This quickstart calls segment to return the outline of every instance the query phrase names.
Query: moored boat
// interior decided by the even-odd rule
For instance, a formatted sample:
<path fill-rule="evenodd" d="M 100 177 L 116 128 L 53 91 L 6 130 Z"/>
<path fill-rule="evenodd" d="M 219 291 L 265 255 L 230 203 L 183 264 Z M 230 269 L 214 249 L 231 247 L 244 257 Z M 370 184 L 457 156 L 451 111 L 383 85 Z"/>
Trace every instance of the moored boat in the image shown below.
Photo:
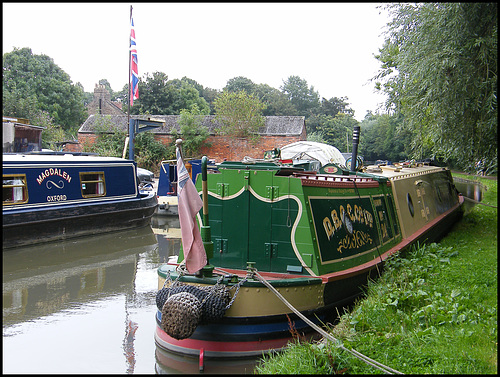
<path fill-rule="evenodd" d="M 303 318 L 316 323 L 331 321 L 337 316 L 337 311 L 353 302 L 362 292 L 361 288 L 371 276 L 376 278 L 388 257 L 418 242 L 438 241 L 462 215 L 463 198 L 457 194 L 449 169 L 431 166 L 399 167 L 381 167 L 378 173 L 351 171 L 336 163 L 328 163 L 316 171 L 306 170 L 304 162 L 254 161 L 249 162 L 222 162 L 216 173 L 204 174 L 196 180 L 196 189 L 205 199 L 203 210 L 197 216 L 208 261 L 198 272 L 187 269 L 193 250 L 187 250 L 184 243 L 177 261 L 163 265 L 158 270 L 158 285 L 155 341 L 160 347 L 180 353 L 213 357 L 232 357 L 256 355 L 284 347 L 294 334 L 302 334 L 310 339 L 318 336 Z M 299 317 L 291 307 L 300 312 Z"/>
<path fill-rule="evenodd" d="M 140 191 L 139 187 L 135 162 L 126 159 L 80 154 L 56 153 L 13 154 L 3 153 L 3 248 L 28 245 L 75 237 L 115 231 L 148 225 L 157 205 L 156 197 L 153 192 Z"/>
<path fill-rule="evenodd" d="M 177 177 L 176 160 L 165 160 L 160 162 L 160 173 L 158 181 L 157 190 L 158 207 L 157 214 L 162 215 L 178 215 L 177 181 Z M 190 177 L 194 182 L 198 174 L 201 173 L 201 159 L 190 159 L 185 161 L 185 165 Z M 216 169 L 214 163 L 210 169 Z"/>

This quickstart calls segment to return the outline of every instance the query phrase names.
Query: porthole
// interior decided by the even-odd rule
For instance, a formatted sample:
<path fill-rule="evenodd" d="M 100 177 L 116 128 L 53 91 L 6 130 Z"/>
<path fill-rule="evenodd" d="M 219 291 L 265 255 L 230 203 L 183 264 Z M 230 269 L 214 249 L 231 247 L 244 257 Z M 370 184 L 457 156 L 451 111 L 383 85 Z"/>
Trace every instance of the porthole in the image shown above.
<path fill-rule="evenodd" d="M 343 224 L 348 234 L 351 235 L 353 234 L 353 225 L 349 217 L 346 213 L 347 212 L 343 212 Z"/>
<path fill-rule="evenodd" d="M 414 216 L 414 208 L 413 203 L 411 197 L 409 193 L 407 193 L 407 202 L 410 213 L 413 218 Z"/>

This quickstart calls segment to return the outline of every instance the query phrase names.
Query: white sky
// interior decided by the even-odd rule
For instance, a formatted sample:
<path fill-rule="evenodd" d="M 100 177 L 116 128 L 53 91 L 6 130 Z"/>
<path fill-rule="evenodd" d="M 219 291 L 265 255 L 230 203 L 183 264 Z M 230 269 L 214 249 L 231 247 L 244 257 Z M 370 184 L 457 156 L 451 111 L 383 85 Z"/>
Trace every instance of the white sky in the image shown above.
<path fill-rule="evenodd" d="M 381 67 L 375 56 L 383 44 L 382 33 L 389 19 L 385 11 L 376 8 L 378 3 L 3 3 L 3 53 L 11 52 L 15 48 L 30 47 L 34 54 L 46 54 L 70 76 L 73 83 L 80 82 L 86 92 L 92 92 L 99 79 L 107 79 L 115 92 L 128 83 L 128 53 L 130 29 L 129 18 L 132 4 L 138 54 L 139 76 L 157 71 L 166 73 L 170 79 L 188 77 L 209 88 L 221 90 L 232 77 L 243 76 L 258 84 L 266 84 L 278 89 L 289 76 L 294 75 L 306 80 L 323 98 L 347 97 L 357 120 L 363 120 L 367 110 L 375 112 L 386 97 L 374 93 L 374 83 L 369 81 Z"/>

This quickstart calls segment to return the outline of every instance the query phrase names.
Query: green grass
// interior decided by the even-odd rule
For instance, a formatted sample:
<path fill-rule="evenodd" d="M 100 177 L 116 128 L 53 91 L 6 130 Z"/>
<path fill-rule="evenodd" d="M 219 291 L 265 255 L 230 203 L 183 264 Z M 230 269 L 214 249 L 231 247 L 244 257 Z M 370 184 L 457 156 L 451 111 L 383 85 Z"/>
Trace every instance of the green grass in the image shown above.
<path fill-rule="evenodd" d="M 354 349 L 379 362 L 406 374 L 493 374 L 497 372 L 497 209 L 476 204 L 439 244 L 420 245 L 402 256 L 396 256 L 390 259 L 381 278 L 368 284 L 366 297 L 358 302 L 350 313 L 343 315 L 337 325 L 329 330 L 333 336 L 342 341 L 346 348 Z M 265 374 L 269 373 L 296 374 L 310 373 L 319 374 L 343 373 L 356 374 L 383 373 L 354 357 L 349 353 L 325 342 L 316 344 L 295 342 L 290 344 L 284 352 L 266 356 L 255 369 L 256 373 Z M 497 206 L 497 180 L 478 179 L 488 187 L 481 202 Z"/>

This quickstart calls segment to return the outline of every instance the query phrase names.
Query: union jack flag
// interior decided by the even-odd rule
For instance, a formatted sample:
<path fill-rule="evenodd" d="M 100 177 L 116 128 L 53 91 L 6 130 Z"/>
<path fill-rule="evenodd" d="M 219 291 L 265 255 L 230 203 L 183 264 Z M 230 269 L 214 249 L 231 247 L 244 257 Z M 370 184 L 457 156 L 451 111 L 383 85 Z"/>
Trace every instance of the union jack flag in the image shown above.
<path fill-rule="evenodd" d="M 138 85 L 139 78 L 138 77 L 138 68 L 137 49 L 136 45 L 134 23 L 131 15 L 131 23 L 130 46 L 130 60 L 131 58 L 130 65 L 130 84 L 131 82 L 130 91 L 130 105 L 133 106 L 133 100 L 139 98 Z"/>

